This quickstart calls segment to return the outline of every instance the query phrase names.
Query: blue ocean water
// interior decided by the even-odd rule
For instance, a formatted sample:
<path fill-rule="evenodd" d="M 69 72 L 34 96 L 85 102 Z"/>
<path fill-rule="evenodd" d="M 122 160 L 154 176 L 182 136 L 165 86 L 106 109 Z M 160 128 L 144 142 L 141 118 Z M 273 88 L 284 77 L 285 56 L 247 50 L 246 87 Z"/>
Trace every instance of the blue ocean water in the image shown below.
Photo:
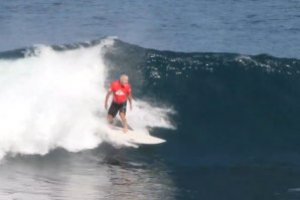
<path fill-rule="evenodd" d="M 62 52 L 62 59 L 54 64 L 68 63 L 69 57 L 63 53 L 82 49 L 86 50 L 85 56 L 93 53 L 89 50 L 106 40 L 108 36 L 117 36 L 112 45 L 104 46 L 103 61 L 107 71 L 105 78 L 107 83 L 117 78 L 120 73 L 125 72 L 129 75 L 136 99 L 151 102 L 152 106 L 163 105 L 174 110 L 169 117 L 176 129 L 154 128 L 150 133 L 168 140 L 164 144 L 156 146 L 142 146 L 138 149 L 130 148 L 118 148 L 106 143 L 91 149 L 86 149 L 73 153 L 60 148 L 52 148 L 51 152 L 45 155 L 15 155 L 14 151 L 9 152 L 0 165 L 0 199 L 209 199 L 300 199 L 300 136 L 299 114 L 300 86 L 300 28 L 300 1 L 256 1 L 252 0 L 234 1 L 132 1 L 125 2 L 115 1 L 49 1 L 45 2 L 33 1 L 6 1 L 1 3 L 0 10 L 0 62 L 0 81 L 12 80 L 16 81 L 31 73 L 35 73 L 23 58 L 33 56 L 52 64 L 48 57 L 55 59 L 52 52 L 44 57 L 33 51 L 33 46 L 37 44 L 47 45 L 55 52 Z M 14 77 L 5 75 L 15 70 L 3 70 L 10 63 L 18 60 L 13 66 L 23 65 L 29 68 L 29 72 L 16 73 L 22 75 Z M 8 147 L 3 141 L 12 134 L 3 132 L 0 150 Z M 6 93 L 0 91 L 0 102 L 4 102 Z M 12 139 L 17 143 L 10 146 L 10 150 L 16 148 L 18 140 Z M 30 152 L 30 145 L 24 149 Z M 57 70 L 58 77 L 63 71 Z M 30 140 L 30 132 L 23 131 L 28 135 Z M 22 127 L 27 124 L 15 124 Z"/>
<path fill-rule="evenodd" d="M 299 1 L 295 0 L 284 1 L 276 0 L 257 1 L 253 0 L 231 1 L 216 0 L 212 1 L 205 0 L 173 1 L 168 0 L 140 1 L 135 0 L 126 2 L 114 1 L 99 1 L 95 0 L 83 1 L 63 1 L 51 0 L 42 2 L 33 0 L 23 1 L 13 0 L 15 1 L 2 1 L 0 8 L 0 19 L 1 29 L 0 36 L 1 50 L 9 50 L 37 44 L 64 44 L 90 40 L 108 36 L 116 36 L 124 41 L 150 48 L 189 52 L 228 52 L 248 54 L 266 53 L 280 57 L 299 57 L 300 45 L 299 33 L 300 21 L 299 11 L 300 7 Z"/>

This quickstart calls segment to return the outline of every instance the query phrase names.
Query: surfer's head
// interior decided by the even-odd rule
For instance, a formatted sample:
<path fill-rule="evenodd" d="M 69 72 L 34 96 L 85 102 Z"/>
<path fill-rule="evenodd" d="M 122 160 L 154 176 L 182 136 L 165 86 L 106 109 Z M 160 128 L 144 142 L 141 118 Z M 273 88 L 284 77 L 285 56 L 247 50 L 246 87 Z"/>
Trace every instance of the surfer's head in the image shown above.
<path fill-rule="evenodd" d="M 129 80 L 128 76 L 126 74 L 122 74 L 120 77 L 120 82 L 123 86 L 124 85 L 128 84 L 128 80 Z"/>

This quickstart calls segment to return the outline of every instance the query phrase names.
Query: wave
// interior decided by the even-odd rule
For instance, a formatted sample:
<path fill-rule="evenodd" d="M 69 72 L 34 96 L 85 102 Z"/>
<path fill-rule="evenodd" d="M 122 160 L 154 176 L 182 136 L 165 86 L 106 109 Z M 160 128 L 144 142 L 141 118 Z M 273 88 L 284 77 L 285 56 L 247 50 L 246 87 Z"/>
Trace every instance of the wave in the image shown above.
<path fill-rule="evenodd" d="M 298 152 L 300 148 L 298 144 L 300 126 L 298 122 L 300 106 L 300 60 L 291 58 L 280 58 L 267 55 L 246 55 L 230 53 L 188 53 L 156 50 L 144 48 L 124 42 L 115 38 L 107 38 L 84 43 L 56 46 L 41 46 L 0 53 L 0 118 L 3 123 L 0 124 L 0 153 L 3 158 L 7 153 L 32 154 L 47 154 L 50 150 L 60 147 L 73 151 L 94 148 L 105 141 L 118 146 L 131 146 L 133 145 L 108 136 L 105 118 L 106 112 L 103 107 L 104 96 L 111 81 L 117 79 L 121 73 L 127 73 L 134 89 L 135 103 L 134 110 L 128 113 L 129 122 L 137 129 L 147 130 L 151 127 L 159 127 L 150 130 L 152 134 L 163 134 L 170 129 L 177 134 L 162 135 L 169 141 L 164 145 L 166 153 L 175 149 L 187 149 L 167 156 L 175 159 L 186 158 L 197 164 L 197 154 L 205 152 L 218 158 L 222 155 L 246 155 L 254 153 L 256 155 L 272 155 L 276 152 L 283 156 L 287 152 Z"/>

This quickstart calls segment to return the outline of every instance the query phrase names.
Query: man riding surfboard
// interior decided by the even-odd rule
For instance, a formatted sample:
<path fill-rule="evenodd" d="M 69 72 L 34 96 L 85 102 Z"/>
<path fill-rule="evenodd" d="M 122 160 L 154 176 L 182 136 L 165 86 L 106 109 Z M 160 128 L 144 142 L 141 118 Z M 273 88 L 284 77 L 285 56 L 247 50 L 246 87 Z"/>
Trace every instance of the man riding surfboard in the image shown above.
<path fill-rule="evenodd" d="M 109 108 L 108 111 L 107 119 L 110 124 L 113 123 L 113 120 L 119 111 L 119 116 L 120 116 L 123 127 L 123 131 L 126 133 L 128 130 L 128 126 L 126 118 L 126 113 L 127 101 L 128 99 L 130 106 L 131 111 L 132 109 L 132 94 L 131 87 L 129 83 L 129 79 L 127 75 L 123 74 L 120 77 L 120 79 L 111 83 L 109 91 L 107 93 L 105 100 L 105 109 L 107 109 L 108 107 L 108 100 L 111 94 L 113 94 L 113 100 Z"/>

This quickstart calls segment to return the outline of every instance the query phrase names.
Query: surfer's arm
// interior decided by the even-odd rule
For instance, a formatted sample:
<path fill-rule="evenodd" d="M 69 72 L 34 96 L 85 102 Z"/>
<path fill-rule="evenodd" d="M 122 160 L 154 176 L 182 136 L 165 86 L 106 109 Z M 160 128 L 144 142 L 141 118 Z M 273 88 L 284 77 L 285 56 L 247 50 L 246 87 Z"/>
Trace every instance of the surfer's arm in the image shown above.
<path fill-rule="evenodd" d="M 132 111 L 132 95 L 131 93 L 128 97 L 128 100 L 130 104 L 130 108 Z"/>
<path fill-rule="evenodd" d="M 108 107 L 108 102 L 109 96 L 113 93 L 110 89 L 107 93 L 105 100 L 105 109 L 109 108 Z"/>

